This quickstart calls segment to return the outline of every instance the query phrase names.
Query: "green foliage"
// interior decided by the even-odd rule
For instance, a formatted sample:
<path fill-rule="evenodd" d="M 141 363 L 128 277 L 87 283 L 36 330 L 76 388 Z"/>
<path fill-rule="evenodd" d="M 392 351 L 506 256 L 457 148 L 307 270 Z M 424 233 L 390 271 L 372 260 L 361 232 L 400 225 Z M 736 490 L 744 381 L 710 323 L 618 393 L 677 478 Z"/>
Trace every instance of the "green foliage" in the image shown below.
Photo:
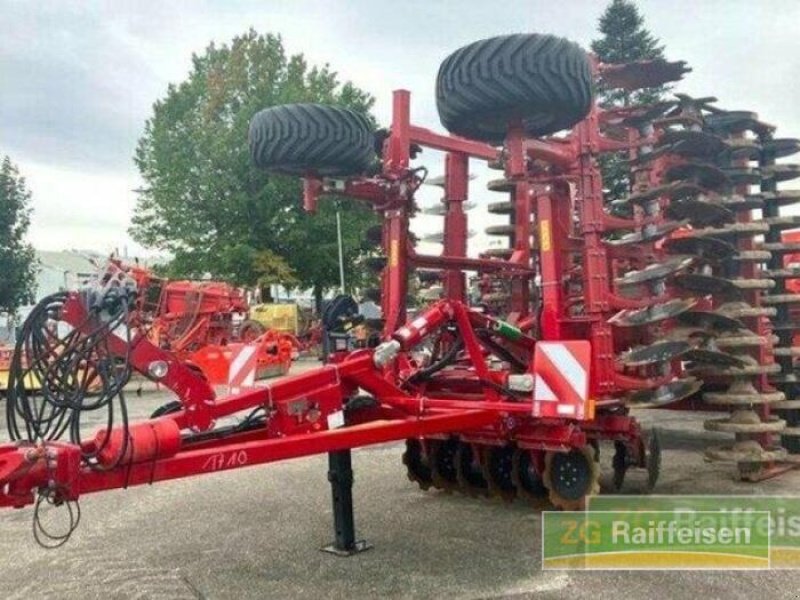
<path fill-rule="evenodd" d="M 309 67 L 302 55 L 286 56 L 280 37 L 250 31 L 224 46 L 210 45 L 202 56 L 193 55 L 193 68 L 184 83 L 169 86 L 166 97 L 156 103 L 134 157 L 146 185 L 140 192 L 130 233 L 138 242 L 173 253 L 174 258 L 167 271 L 174 276 L 198 276 L 205 273 L 243 285 L 256 285 L 276 276 L 283 283 L 322 290 L 338 285 L 338 257 L 336 243 L 335 208 L 332 200 L 323 200 L 317 215 L 306 215 L 301 207 L 302 187 L 299 179 L 267 174 L 251 165 L 247 140 L 249 121 L 256 112 L 271 105 L 296 102 L 316 102 L 342 105 L 368 115 L 374 99 L 350 83 L 340 84 L 336 74 L 327 67 Z M 346 268 L 349 282 L 354 274 L 356 259 L 366 248 L 363 231 L 377 221 L 375 215 L 362 204 L 347 200 L 341 202 Z"/>
<path fill-rule="evenodd" d="M 639 12 L 635 3 L 631 0 L 612 0 L 599 19 L 599 29 L 602 37 L 591 42 L 591 49 L 603 63 L 614 64 L 664 58 L 664 47 L 644 26 L 644 19 Z M 606 198 L 610 200 L 623 198 L 629 193 L 629 172 L 625 156 L 618 154 L 609 154 L 602 157 L 600 161 L 604 185 L 607 190 Z M 669 85 L 629 92 L 621 89 L 601 88 L 598 92 L 600 105 L 604 107 L 627 106 L 634 104 L 649 104 L 662 100 L 670 89 Z"/>
<path fill-rule="evenodd" d="M 262 287 L 278 284 L 290 289 L 300 284 L 294 271 L 283 258 L 271 251 L 267 249 L 265 250 L 257 251 L 253 259 L 253 267 L 258 276 L 258 285 Z"/>
<path fill-rule="evenodd" d="M 591 48 L 601 61 L 610 64 L 616 64 L 664 58 L 664 46 L 644 26 L 644 19 L 639 12 L 635 3 L 631 0 L 612 0 L 600 18 L 598 28 L 603 37 L 591 42 Z M 650 103 L 661 99 L 668 90 L 667 86 L 648 88 L 631 93 L 618 89 L 600 89 L 601 106 L 626 106 L 631 104 Z"/>
<path fill-rule="evenodd" d="M 35 288 L 36 261 L 34 251 L 31 245 L 24 240 L 30 223 L 30 193 L 26 187 L 24 178 L 6 155 L 0 167 L 0 311 L 12 314 L 22 305 L 32 302 Z"/>

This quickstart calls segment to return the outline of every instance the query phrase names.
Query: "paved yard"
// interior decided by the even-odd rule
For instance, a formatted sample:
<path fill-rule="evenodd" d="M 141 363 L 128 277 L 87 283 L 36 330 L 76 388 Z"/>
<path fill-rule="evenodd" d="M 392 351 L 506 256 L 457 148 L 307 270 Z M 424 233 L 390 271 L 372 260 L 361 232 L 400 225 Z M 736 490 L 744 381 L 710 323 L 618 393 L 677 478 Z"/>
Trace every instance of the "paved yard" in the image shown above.
<path fill-rule="evenodd" d="M 371 551 L 345 560 L 317 550 L 331 539 L 331 511 L 325 457 L 316 457 L 84 497 L 81 502 L 83 521 L 70 542 L 59 550 L 45 551 L 36 546 L 31 535 L 31 509 L 0 512 L 0 598 L 209 598 L 370 598 L 377 597 L 540 598 L 705 598 L 710 599 L 795 598 L 800 588 L 800 573 L 676 572 L 588 573 L 540 571 L 540 517 L 523 506 L 432 492 L 421 492 L 407 480 L 400 462 L 401 445 L 391 444 L 354 452 L 356 515 L 358 532 L 375 546 Z M 756 485 L 733 482 L 729 467 L 704 463 L 700 451 L 708 436 L 698 427 L 699 415 L 661 411 L 641 415 L 645 421 L 657 421 L 664 432 L 665 467 L 658 493 L 793 493 L 800 489 L 800 471 Z M 130 397 L 134 415 L 145 416 L 168 397 L 164 393 L 146 389 L 141 398 Z"/>

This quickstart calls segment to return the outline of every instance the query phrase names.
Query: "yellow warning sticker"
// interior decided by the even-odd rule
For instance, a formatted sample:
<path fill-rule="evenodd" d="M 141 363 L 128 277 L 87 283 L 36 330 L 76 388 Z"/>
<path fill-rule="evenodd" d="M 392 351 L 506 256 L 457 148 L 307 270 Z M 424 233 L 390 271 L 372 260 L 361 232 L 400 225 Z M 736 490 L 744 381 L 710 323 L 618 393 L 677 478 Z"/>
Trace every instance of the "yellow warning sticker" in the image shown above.
<path fill-rule="evenodd" d="M 552 242 L 550 221 L 549 220 L 542 220 L 540 223 L 540 250 L 543 252 L 547 252 L 551 251 L 552 247 Z"/>
<path fill-rule="evenodd" d="M 390 267 L 397 267 L 399 260 L 399 244 L 397 240 L 392 240 L 390 244 Z"/>

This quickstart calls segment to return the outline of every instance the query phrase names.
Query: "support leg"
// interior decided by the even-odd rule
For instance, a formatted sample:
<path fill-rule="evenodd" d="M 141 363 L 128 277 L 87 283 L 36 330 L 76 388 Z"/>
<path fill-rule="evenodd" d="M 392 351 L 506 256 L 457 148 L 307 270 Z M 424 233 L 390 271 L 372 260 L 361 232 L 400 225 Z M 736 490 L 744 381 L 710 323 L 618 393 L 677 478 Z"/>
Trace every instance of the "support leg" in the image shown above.
<path fill-rule="evenodd" d="M 353 475 L 350 450 L 335 451 L 328 454 L 329 465 L 328 478 L 331 484 L 335 539 L 333 543 L 322 548 L 323 551 L 342 556 L 349 556 L 367 550 L 371 547 L 365 540 L 356 540 L 352 496 Z"/>

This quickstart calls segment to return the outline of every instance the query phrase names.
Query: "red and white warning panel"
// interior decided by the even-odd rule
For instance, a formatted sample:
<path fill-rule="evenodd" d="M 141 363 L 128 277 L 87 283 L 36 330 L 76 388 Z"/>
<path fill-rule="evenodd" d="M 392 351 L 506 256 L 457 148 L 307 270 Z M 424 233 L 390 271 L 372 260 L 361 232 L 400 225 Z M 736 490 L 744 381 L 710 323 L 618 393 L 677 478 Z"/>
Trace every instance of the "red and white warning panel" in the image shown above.
<path fill-rule="evenodd" d="M 232 393 L 238 393 L 240 389 L 254 386 L 256 371 L 258 360 L 258 346 L 255 344 L 243 344 L 238 349 L 234 349 L 231 356 L 228 377 L 228 385 Z"/>
<path fill-rule="evenodd" d="M 585 340 L 550 342 L 543 341 L 537 342 L 535 347 L 533 371 L 534 375 L 533 404 L 533 416 L 540 417 L 569 418 L 579 420 L 585 420 L 594 418 L 594 404 L 590 397 L 591 342 Z"/>

